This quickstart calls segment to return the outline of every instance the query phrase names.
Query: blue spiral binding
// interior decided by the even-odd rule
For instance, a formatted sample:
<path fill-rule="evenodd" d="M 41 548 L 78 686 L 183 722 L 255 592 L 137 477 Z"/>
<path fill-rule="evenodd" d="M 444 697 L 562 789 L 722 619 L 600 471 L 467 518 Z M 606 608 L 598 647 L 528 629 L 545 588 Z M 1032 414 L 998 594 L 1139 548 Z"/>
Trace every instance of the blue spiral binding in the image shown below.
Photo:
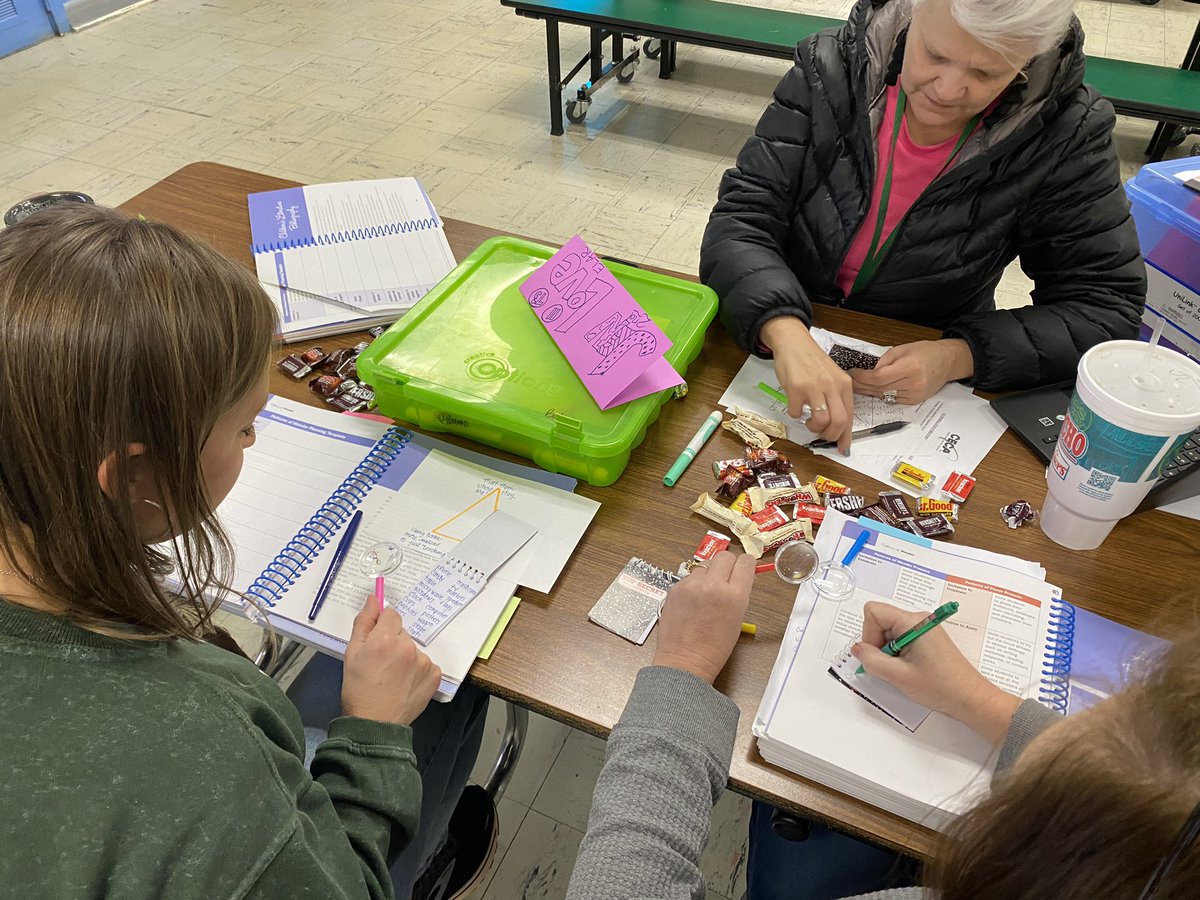
<path fill-rule="evenodd" d="M 284 592 L 291 586 L 361 504 L 370 490 L 399 455 L 412 437 L 411 432 L 398 428 L 390 428 L 376 443 L 363 459 L 244 593 L 272 608 Z"/>
<path fill-rule="evenodd" d="M 252 244 L 251 250 L 255 254 L 259 254 L 319 245 L 328 245 L 385 236 L 410 233 L 441 227 L 441 222 L 436 218 L 424 218 L 409 221 L 335 232 L 326 235 L 262 244 Z"/>
<path fill-rule="evenodd" d="M 1072 605 L 1060 600 L 1054 600 L 1051 605 L 1049 620 L 1050 624 L 1047 643 L 1043 658 L 1038 700 L 1053 710 L 1066 714 L 1069 700 L 1069 680 L 1072 662 L 1076 611 Z"/>

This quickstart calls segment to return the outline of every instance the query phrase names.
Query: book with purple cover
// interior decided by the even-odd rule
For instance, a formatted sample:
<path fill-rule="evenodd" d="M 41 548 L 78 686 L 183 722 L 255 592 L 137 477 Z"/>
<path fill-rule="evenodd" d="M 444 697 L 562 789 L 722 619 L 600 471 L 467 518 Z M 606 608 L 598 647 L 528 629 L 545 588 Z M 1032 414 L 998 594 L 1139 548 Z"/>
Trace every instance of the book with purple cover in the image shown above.
<path fill-rule="evenodd" d="M 456 265 L 440 220 L 427 193 L 416 178 L 395 178 L 305 186 L 252 194 L 248 198 L 253 252 L 258 278 L 279 309 L 284 341 L 293 341 L 366 328 L 393 321 L 410 308 Z"/>

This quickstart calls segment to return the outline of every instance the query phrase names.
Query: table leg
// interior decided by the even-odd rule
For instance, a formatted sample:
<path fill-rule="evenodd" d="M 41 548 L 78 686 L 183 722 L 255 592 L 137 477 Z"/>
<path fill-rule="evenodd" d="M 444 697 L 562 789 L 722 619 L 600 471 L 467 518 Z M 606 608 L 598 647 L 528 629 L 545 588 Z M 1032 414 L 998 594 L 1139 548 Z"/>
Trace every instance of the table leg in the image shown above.
<path fill-rule="evenodd" d="M 601 29 L 594 27 L 590 29 L 590 81 L 594 83 L 600 79 L 603 66 L 603 34 Z"/>
<path fill-rule="evenodd" d="M 551 134 L 558 136 L 563 134 L 563 108 L 558 23 L 558 19 L 546 18 L 548 79 L 550 106 Z"/>
<path fill-rule="evenodd" d="M 674 42 L 664 39 L 660 41 L 659 72 L 659 79 L 668 79 L 671 77 L 673 49 Z"/>

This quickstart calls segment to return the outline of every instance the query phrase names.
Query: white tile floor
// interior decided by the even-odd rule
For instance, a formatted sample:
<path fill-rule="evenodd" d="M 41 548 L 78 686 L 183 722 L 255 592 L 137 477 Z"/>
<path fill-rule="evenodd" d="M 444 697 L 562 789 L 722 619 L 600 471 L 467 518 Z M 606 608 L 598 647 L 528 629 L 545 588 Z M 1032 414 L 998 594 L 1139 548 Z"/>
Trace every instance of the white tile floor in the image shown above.
<path fill-rule="evenodd" d="M 412 174 L 420 176 L 442 213 L 555 241 L 578 232 L 607 254 L 695 273 L 699 241 L 720 177 L 749 133 L 787 62 L 692 47 L 681 47 L 675 78 L 661 82 L 651 62 L 627 85 L 605 85 L 582 124 L 558 139 L 548 134 L 543 34 L 541 24 L 520 18 L 494 0 L 205 0 L 156 0 L 100 24 L 0 60 L 0 211 L 27 194 L 50 189 L 80 188 L 104 203 L 118 204 L 188 162 L 208 159 L 308 182 Z M 561 897 L 582 834 L 594 779 L 603 758 L 603 742 L 533 716 L 530 740 L 501 808 L 501 847 L 480 897 L 507 900 Z M 1134 0 L 1082 0 L 1078 7 L 1090 53 L 1176 66 L 1186 50 L 1200 7 L 1178 0 L 1145 7 Z M 744 883 L 746 802 L 728 793 L 719 805 L 705 864 L 710 900 L 740 897 Z M 1152 124 L 1120 118 L 1115 138 L 1126 177 L 1137 170 Z M 852 0 L 758 0 L 757 4 L 845 17 Z M 997 291 L 1004 305 L 1027 304 L 1030 284 L 1012 268 Z M 563 59 L 567 66 L 584 51 L 585 31 L 563 27 Z M 494 747 L 503 719 L 496 703 L 488 738 Z"/>

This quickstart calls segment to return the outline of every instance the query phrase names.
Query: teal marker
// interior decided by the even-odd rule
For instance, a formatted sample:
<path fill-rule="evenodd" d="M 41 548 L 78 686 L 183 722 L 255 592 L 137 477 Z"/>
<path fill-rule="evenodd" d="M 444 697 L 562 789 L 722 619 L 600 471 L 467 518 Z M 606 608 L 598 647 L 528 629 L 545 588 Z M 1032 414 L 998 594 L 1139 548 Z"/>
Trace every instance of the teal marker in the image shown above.
<path fill-rule="evenodd" d="M 936 608 L 934 612 L 898 637 L 885 644 L 881 649 L 886 655 L 894 657 L 899 655 L 902 650 L 918 638 L 942 623 L 959 611 L 959 602 L 951 601 Z M 866 671 L 861 665 L 855 674 L 862 674 Z"/>
<path fill-rule="evenodd" d="M 788 399 L 785 394 L 763 382 L 759 382 L 757 387 L 775 401 L 782 404 L 786 408 L 788 404 Z"/>
<path fill-rule="evenodd" d="M 723 419 L 722 411 L 713 411 L 705 421 L 692 439 L 682 452 L 663 479 L 663 484 L 669 487 L 673 486 L 703 446 L 712 435 Z"/>

